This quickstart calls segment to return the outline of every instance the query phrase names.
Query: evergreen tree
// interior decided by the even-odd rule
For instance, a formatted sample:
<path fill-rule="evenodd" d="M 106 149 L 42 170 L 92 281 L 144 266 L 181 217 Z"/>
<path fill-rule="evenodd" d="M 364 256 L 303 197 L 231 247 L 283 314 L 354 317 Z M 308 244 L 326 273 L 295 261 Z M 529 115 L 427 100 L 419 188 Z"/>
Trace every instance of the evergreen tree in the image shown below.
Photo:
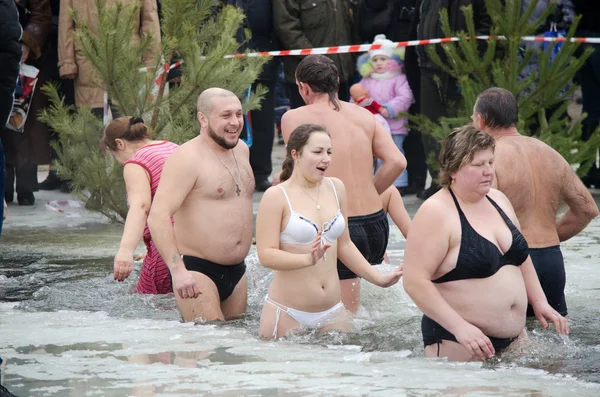
<path fill-rule="evenodd" d="M 422 132 L 430 134 L 439 140 L 444 139 L 453 128 L 469 123 L 477 95 L 486 89 L 495 86 L 507 89 L 517 97 L 519 109 L 519 132 L 525 135 L 535 136 L 554 148 L 572 165 L 583 165 L 577 169 L 578 175 L 584 175 L 591 164 L 589 159 L 595 159 L 597 150 L 600 145 L 600 130 L 596 130 L 587 142 L 581 140 L 582 129 L 581 120 L 571 121 L 568 116 L 566 110 L 577 87 L 573 82 L 576 73 L 592 53 L 592 49 L 581 52 L 579 43 L 565 42 L 553 58 L 553 52 L 558 43 L 550 43 L 545 50 L 528 45 L 520 39 L 524 36 L 535 35 L 539 28 L 554 11 L 556 4 L 552 3 L 541 17 L 533 22 L 529 21 L 538 0 L 532 0 L 527 8 L 522 12 L 522 0 L 503 1 L 499 0 L 486 0 L 485 4 L 493 23 L 490 39 L 483 46 L 481 40 L 467 40 L 476 36 L 472 6 L 462 7 L 468 31 L 452 32 L 446 8 L 439 12 L 445 37 L 459 37 L 461 41 L 442 44 L 444 61 L 431 45 L 426 50 L 431 59 L 442 71 L 458 81 L 461 98 L 459 102 L 451 104 L 456 110 L 457 118 L 442 118 L 438 124 L 422 116 L 408 116 Z M 566 36 L 568 40 L 574 36 L 579 17 L 575 19 Z M 431 157 L 428 161 L 430 168 L 439 169 L 438 160 Z M 536 67 L 528 68 L 531 62 L 535 62 Z M 506 39 L 497 39 L 498 34 Z"/>
<path fill-rule="evenodd" d="M 250 85 L 255 81 L 268 57 L 251 57 L 224 59 L 225 55 L 237 53 L 241 44 L 234 39 L 244 17 L 240 9 L 229 6 L 214 8 L 212 0 L 162 0 L 161 50 L 155 59 L 147 60 L 152 37 L 144 37 L 136 43 L 132 41 L 132 27 L 139 10 L 138 2 L 119 3 L 107 7 L 102 0 L 96 0 L 98 27 L 93 31 L 74 15 L 76 22 L 75 40 L 80 44 L 83 54 L 91 63 L 113 104 L 122 115 L 143 117 L 155 139 L 165 139 L 180 144 L 196 136 L 200 129 L 195 110 L 196 101 L 201 91 L 211 87 L 225 88 L 243 97 Z M 113 220 L 122 222 L 127 215 L 126 195 L 121 166 L 110 157 L 101 152 L 98 144 L 103 130 L 103 123 L 92 115 L 89 109 L 65 106 L 54 85 L 47 85 L 42 89 L 50 98 L 51 106 L 43 111 L 39 117 L 59 133 L 60 145 L 54 145 L 58 155 L 57 166 L 63 178 L 69 179 L 74 193 L 85 202 L 88 210 L 100 212 Z M 181 84 L 168 89 L 167 71 L 162 65 L 169 65 L 174 58 L 183 59 Z M 261 86 L 243 103 L 246 111 L 259 107 L 264 91 Z"/>

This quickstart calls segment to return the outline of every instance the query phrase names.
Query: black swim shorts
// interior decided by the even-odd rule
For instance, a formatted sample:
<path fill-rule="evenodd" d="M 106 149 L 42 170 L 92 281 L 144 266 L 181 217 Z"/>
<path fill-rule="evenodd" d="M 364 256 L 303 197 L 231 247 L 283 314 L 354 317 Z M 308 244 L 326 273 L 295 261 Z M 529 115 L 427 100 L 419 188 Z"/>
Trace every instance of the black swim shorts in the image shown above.
<path fill-rule="evenodd" d="M 184 255 L 182 258 L 187 270 L 201 273 L 207 276 L 213 281 L 217 288 L 221 302 L 227 299 L 233 292 L 238 283 L 244 275 L 246 270 L 246 266 L 244 261 L 234 265 L 222 265 L 203 259 L 192 256 L 188 256 Z"/>
<path fill-rule="evenodd" d="M 529 253 L 543 290 L 550 306 L 563 316 L 567 316 L 568 312 L 564 291 L 566 283 L 566 274 L 563 256 L 559 245 L 542 248 L 529 248 Z M 532 307 L 528 304 L 527 314 L 528 318 L 535 315 Z"/>
<path fill-rule="evenodd" d="M 372 214 L 361 216 L 348 217 L 348 229 L 351 240 L 371 265 L 376 265 L 382 263 L 389 239 L 389 225 L 387 215 L 383 209 Z M 348 268 L 338 259 L 337 264 L 338 275 L 340 280 L 356 278 L 359 277 Z"/>

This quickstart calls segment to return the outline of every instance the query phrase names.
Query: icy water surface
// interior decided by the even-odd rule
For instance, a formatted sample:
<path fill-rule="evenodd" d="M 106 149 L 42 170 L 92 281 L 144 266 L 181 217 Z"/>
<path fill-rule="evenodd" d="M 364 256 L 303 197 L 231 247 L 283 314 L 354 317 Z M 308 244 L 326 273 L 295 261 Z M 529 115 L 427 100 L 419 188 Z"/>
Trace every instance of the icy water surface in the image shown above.
<path fill-rule="evenodd" d="M 18 396 L 451 396 L 600 396 L 600 270 L 600 220 L 595 220 L 583 234 L 562 245 L 567 267 L 571 337 L 563 339 L 532 324 L 531 339 L 522 349 L 486 363 L 453 363 L 423 358 L 419 311 L 406 295 L 400 284 L 385 291 L 363 282 L 363 307 L 356 321 L 356 333 L 323 335 L 305 334 L 281 342 L 264 342 L 257 337 L 260 309 L 271 274 L 258 265 L 254 251 L 248 256 L 249 292 L 249 310 L 245 318 L 223 325 L 184 324 L 180 322 L 173 296 L 144 296 L 132 294 L 140 263 L 127 283 L 118 284 L 112 280 L 112 258 L 118 247 L 121 228 L 104 224 L 69 221 L 69 228 L 41 228 L 18 224 L 8 225 L 3 234 L 0 255 L 0 354 L 7 362 L 2 385 Z M 389 252 L 392 263 L 402 261 L 404 241 L 397 228 L 393 225 Z M 416 204 L 408 208 L 413 215 Z"/>

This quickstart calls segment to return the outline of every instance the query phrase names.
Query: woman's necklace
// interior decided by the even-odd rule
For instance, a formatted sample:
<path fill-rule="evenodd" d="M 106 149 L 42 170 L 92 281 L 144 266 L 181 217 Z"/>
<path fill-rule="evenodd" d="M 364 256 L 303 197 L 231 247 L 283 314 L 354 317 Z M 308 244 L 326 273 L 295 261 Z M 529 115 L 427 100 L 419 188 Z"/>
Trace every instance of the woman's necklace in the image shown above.
<path fill-rule="evenodd" d="M 236 153 L 232 150 L 233 157 L 236 165 L 237 171 L 238 180 L 237 182 L 230 170 L 216 153 L 209 147 L 210 151 L 214 154 L 228 172 L 233 180 L 236 187 L 236 192 L 237 196 L 240 196 L 241 191 L 240 187 L 241 183 L 241 175 L 238 163 L 235 154 Z"/>
<path fill-rule="evenodd" d="M 317 188 L 317 198 L 316 200 L 311 197 L 304 189 L 304 188 L 301 187 L 301 189 L 310 199 L 316 203 L 316 206 L 317 210 L 320 210 L 319 198 L 320 184 L 319 184 Z"/>

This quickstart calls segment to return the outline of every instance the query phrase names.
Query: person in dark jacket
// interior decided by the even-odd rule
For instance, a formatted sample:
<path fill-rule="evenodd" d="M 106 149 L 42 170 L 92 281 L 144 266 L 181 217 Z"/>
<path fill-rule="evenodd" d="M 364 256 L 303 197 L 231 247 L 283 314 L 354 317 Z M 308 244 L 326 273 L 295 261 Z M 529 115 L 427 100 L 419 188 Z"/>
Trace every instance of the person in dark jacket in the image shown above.
<path fill-rule="evenodd" d="M 477 34 L 484 35 L 490 34 L 491 19 L 487 12 L 485 5 L 485 0 L 420 0 L 416 9 L 416 36 L 418 40 L 441 38 L 445 36 L 441 27 L 440 12 L 443 8 L 447 9 L 450 25 L 453 32 L 467 29 L 465 17 L 460 7 L 471 5 L 474 13 L 475 30 Z M 460 94 L 455 80 L 441 70 L 429 57 L 424 46 L 416 46 L 420 71 L 420 112 L 433 121 L 437 121 L 442 117 L 449 117 L 454 115 L 452 104 L 460 99 Z M 427 157 L 434 155 L 437 160 L 439 156 L 440 146 L 436 139 L 429 135 L 425 134 L 423 140 Z M 440 189 L 436 181 L 439 173 L 431 168 L 430 173 L 433 179 L 431 186 L 418 194 L 419 199 L 427 199 Z M 442 60 L 446 59 L 441 45 L 437 44 L 436 49 Z M 441 87 L 435 80 L 436 74 L 441 79 Z"/>
<path fill-rule="evenodd" d="M 19 22 L 17 9 L 14 0 L 0 0 L 0 107 L 0 129 L 3 129 L 7 123 L 13 107 L 14 95 L 22 52 L 20 41 L 22 31 Z M 5 170 L 4 153 L 2 145 L 0 140 L 0 197 L 4 198 Z M 2 231 L 3 220 L 6 216 L 6 202 L 2 199 L 3 203 L 2 208 L 2 215 L 0 218 L 0 236 Z"/>
<path fill-rule="evenodd" d="M 592 46 L 595 50 L 578 72 L 577 79 L 581 87 L 582 92 L 583 110 L 587 115 L 583 122 L 583 130 L 582 139 L 588 140 L 596 128 L 600 127 L 600 97 L 598 94 L 600 91 L 600 45 L 596 44 L 585 44 L 582 49 L 588 46 Z M 580 0 L 573 0 L 576 15 L 581 15 L 582 19 L 577 27 L 577 37 L 600 37 L 600 26 L 598 22 L 600 19 L 600 9 L 596 2 Z M 582 182 L 588 187 L 600 188 L 600 170 L 594 161 L 588 173 L 582 178 Z"/>
<path fill-rule="evenodd" d="M 359 36 L 362 43 L 369 43 L 373 42 L 376 35 L 381 34 L 385 34 L 386 38 L 394 42 L 405 41 L 409 40 L 409 34 L 410 24 L 414 14 L 416 0 L 360 0 L 358 16 L 358 26 Z"/>
<path fill-rule="evenodd" d="M 60 0 L 50 0 L 52 13 L 52 28 L 48 36 L 46 44 L 39 59 L 35 61 L 40 71 L 38 78 L 38 88 L 50 81 L 57 85 L 59 94 L 66 105 L 75 106 L 74 87 L 72 79 L 61 79 L 58 67 L 58 22 L 60 10 Z M 31 127 L 36 138 L 33 144 L 34 148 L 33 152 L 37 164 L 50 164 L 48 177 L 37 185 L 40 190 L 54 190 L 59 189 L 64 192 L 70 192 L 69 181 L 60 179 L 60 171 L 54 167 L 53 162 L 58 159 L 57 154 L 50 142 L 60 142 L 58 134 L 47 125 L 33 118 Z M 38 92 L 33 99 L 31 111 L 37 113 L 38 109 L 42 109 L 49 106 L 49 100 L 45 94 Z"/>
<path fill-rule="evenodd" d="M 24 132 L 20 132 L 4 129 L 1 133 L 3 145 L 6 149 L 6 173 L 5 192 L 4 196 L 7 202 L 12 202 L 14 198 L 14 185 L 16 177 L 16 192 L 19 205 L 33 205 L 35 201 L 33 192 L 37 190 L 37 166 L 32 154 L 35 135 L 32 126 L 37 118 L 32 105 L 27 119 Z M 52 18 L 50 0 L 30 0 L 26 2 L 17 2 L 20 23 L 23 29 L 22 42 L 22 55 L 21 62 L 30 64 L 40 58 L 47 38 L 52 26 Z M 38 86 L 33 97 L 41 95 Z M 39 70 L 39 65 L 35 65 Z"/>
<path fill-rule="evenodd" d="M 276 60 L 270 60 L 263 68 L 262 72 L 252 86 L 253 91 L 257 85 L 264 85 L 268 90 L 261 101 L 261 109 L 251 111 L 252 143 L 250 150 L 250 162 L 255 179 L 255 190 L 265 192 L 271 185 L 269 178 L 272 172 L 272 151 L 274 138 L 275 120 L 275 89 L 277 78 L 277 64 Z M 246 16 L 243 27 L 238 31 L 238 41 L 242 43 L 246 41 L 244 29 L 249 29 L 251 33 L 250 40 L 239 50 L 267 51 L 280 49 L 280 44 L 275 30 L 272 4 L 272 0 L 223 0 L 224 4 L 234 5 L 242 10 Z"/>
<path fill-rule="evenodd" d="M 276 30 L 284 49 L 298 49 L 355 44 L 358 39 L 354 26 L 356 10 L 355 1 L 349 0 L 277 0 L 272 2 Z M 339 73 L 340 83 L 338 94 L 340 100 L 349 101 L 349 87 L 355 71 L 355 63 L 351 54 L 334 54 L 327 56 L 334 61 Z M 292 109 L 305 105 L 299 93 L 295 78 L 296 68 L 303 58 L 299 56 L 285 56 L 284 61 L 284 70 L 287 89 Z"/>

